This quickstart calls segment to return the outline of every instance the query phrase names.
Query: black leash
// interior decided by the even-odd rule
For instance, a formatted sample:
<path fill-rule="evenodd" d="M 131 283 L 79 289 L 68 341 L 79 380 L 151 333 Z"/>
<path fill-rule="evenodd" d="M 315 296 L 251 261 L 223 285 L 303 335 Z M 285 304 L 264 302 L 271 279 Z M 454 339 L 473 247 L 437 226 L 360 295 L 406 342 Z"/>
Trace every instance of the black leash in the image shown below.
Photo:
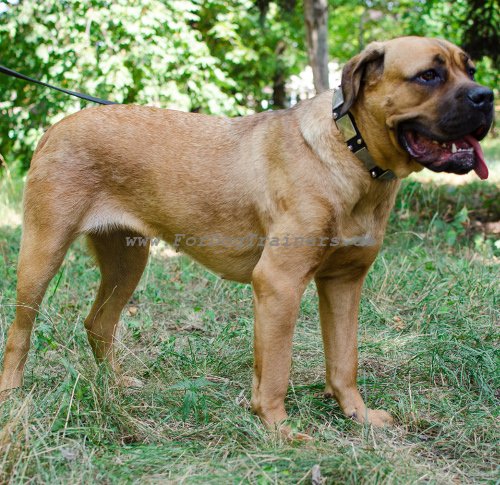
<path fill-rule="evenodd" d="M 105 100 L 88 95 L 76 92 L 62 88 L 54 86 L 27 76 L 1 65 L 0 66 L 0 73 L 13 77 L 44 86 L 88 101 L 104 105 L 118 104 L 111 101 Z"/>

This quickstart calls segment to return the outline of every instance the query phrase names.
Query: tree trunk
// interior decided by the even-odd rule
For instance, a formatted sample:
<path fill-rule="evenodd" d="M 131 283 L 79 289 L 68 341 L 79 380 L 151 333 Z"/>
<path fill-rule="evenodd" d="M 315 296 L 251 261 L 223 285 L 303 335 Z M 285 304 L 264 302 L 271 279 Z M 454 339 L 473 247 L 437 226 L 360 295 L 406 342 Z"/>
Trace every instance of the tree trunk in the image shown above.
<path fill-rule="evenodd" d="M 307 41 L 309 62 L 312 68 L 314 85 L 316 92 L 319 93 L 329 89 L 328 70 L 328 25 L 327 21 L 328 17 L 328 9 L 327 0 L 304 0 L 304 15 L 306 30 Z"/>
<path fill-rule="evenodd" d="M 286 82 L 282 57 L 286 49 L 286 45 L 284 41 L 280 40 L 277 44 L 275 50 L 276 61 L 276 65 L 275 72 L 273 78 L 273 109 L 280 109 L 285 108 L 287 103 L 285 86 Z"/>
<path fill-rule="evenodd" d="M 287 107 L 287 104 L 285 79 L 282 73 L 277 73 L 273 80 L 273 109 L 282 109 Z"/>

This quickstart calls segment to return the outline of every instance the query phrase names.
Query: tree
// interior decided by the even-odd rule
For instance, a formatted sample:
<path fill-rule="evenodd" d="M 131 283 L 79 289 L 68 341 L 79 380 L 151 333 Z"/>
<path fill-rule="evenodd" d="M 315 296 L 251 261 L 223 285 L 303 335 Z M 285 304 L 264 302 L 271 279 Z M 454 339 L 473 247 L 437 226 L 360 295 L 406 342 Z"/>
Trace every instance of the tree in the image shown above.
<path fill-rule="evenodd" d="M 329 86 L 328 57 L 328 5 L 327 0 L 304 0 L 304 16 L 306 28 L 308 57 L 309 57 L 309 63 L 312 69 L 315 89 L 317 93 L 327 90 Z"/>

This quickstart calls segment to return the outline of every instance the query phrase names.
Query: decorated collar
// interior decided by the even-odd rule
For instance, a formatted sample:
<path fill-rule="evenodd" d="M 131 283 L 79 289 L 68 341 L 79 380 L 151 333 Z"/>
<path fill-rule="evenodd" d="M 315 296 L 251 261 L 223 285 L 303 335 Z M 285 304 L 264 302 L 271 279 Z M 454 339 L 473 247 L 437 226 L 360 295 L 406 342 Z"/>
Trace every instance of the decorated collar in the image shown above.
<path fill-rule="evenodd" d="M 333 100 L 333 118 L 348 147 L 366 167 L 373 179 L 382 180 L 392 180 L 397 178 L 395 174 L 390 170 L 384 170 L 376 164 L 369 152 L 366 144 L 356 124 L 354 117 L 349 111 L 344 115 L 340 116 L 341 109 L 344 103 L 344 99 L 342 90 L 340 87 L 334 91 Z"/>

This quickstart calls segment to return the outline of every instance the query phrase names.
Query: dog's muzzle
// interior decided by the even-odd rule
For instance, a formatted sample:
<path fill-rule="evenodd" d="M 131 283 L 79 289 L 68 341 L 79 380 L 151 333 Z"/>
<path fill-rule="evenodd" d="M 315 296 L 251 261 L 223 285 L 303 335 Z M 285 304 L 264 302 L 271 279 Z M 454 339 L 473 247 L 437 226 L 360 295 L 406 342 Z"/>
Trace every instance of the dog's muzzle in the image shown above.
<path fill-rule="evenodd" d="M 487 134 L 493 120 L 493 90 L 479 85 L 474 86 L 455 94 L 452 99 L 445 100 L 439 110 L 442 114 L 438 123 L 433 127 L 419 120 L 404 121 L 398 129 L 398 135 L 400 144 L 415 161 L 436 172 L 447 172 L 459 174 L 464 174 L 474 170 L 481 179 L 488 179 L 488 170 L 482 149 L 479 143 Z"/>

